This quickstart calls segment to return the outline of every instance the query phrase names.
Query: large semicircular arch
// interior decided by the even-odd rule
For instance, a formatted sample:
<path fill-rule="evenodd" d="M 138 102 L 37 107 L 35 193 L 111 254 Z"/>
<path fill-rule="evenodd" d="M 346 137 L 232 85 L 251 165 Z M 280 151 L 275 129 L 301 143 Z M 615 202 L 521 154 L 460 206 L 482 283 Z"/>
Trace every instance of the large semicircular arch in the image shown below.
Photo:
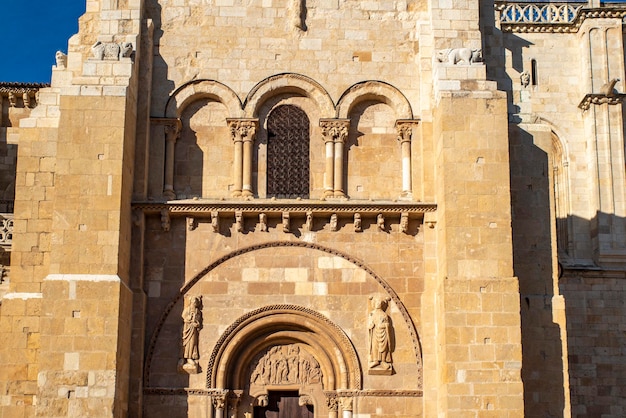
<path fill-rule="evenodd" d="M 395 110 L 399 119 L 413 119 L 413 112 L 410 103 L 401 91 L 394 86 L 385 82 L 374 80 L 368 80 L 354 84 L 343 93 L 337 104 L 337 117 L 343 119 L 348 119 L 354 106 L 366 100 L 376 100 L 387 104 Z"/>
<path fill-rule="evenodd" d="M 164 117 L 174 118 L 178 118 L 189 104 L 194 101 L 203 98 L 208 98 L 222 103 L 228 109 L 229 117 L 241 117 L 242 109 L 242 104 L 240 99 L 234 91 L 224 84 L 214 80 L 206 79 L 198 79 L 186 83 L 179 87 L 168 99 L 164 113 Z"/>
<path fill-rule="evenodd" d="M 362 261 L 338 250 L 326 247 L 318 244 L 299 241 L 274 241 L 241 248 L 223 256 L 213 262 L 199 272 L 188 282 L 184 285 L 178 293 L 165 308 L 151 337 L 146 356 L 144 371 L 144 387 L 150 387 L 150 365 L 157 340 L 162 328 L 173 309 L 198 282 L 210 272 L 225 262 L 235 257 L 262 249 L 284 247 L 306 248 L 321 251 L 344 259 L 362 269 L 374 279 L 384 289 L 401 313 L 413 344 L 416 363 L 421 374 L 422 368 L 422 357 L 421 344 L 417 330 L 406 308 L 393 288 L 373 270 Z"/>

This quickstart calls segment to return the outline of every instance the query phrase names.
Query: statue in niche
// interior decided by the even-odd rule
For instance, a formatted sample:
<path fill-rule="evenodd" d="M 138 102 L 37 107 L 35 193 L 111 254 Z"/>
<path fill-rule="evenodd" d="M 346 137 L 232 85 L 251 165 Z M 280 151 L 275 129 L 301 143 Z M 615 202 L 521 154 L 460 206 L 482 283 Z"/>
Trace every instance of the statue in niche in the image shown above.
<path fill-rule="evenodd" d="M 182 340 L 183 352 L 182 358 L 179 362 L 179 370 L 192 374 L 199 374 L 199 367 L 197 360 L 200 358 L 198 345 L 199 339 L 199 332 L 202 327 L 202 315 L 201 308 L 202 302 L 200 296 L 190 296 L 188 306 L 184 309 L 182 314 L 183 322 Z"/>
<path fill-rule="evenodd" d="M 392 350 L 392 330 L 390 318 L 386 312 L 390 298 L 382 295 L 370 296 L 371 310 L 368 319 L 369 343 L 369 374 L 392 374 L 393 371 L 391 354 Z"/>
<path fill-rule="evenodd" d="M 251 384 L 262 385 L 315 384 L 322 382 L 322 375 L 320 366 L 315 358 L 295 344 L 290 345 L 274 346 L 267 350 L 253 365 L 250 381 Z"/>

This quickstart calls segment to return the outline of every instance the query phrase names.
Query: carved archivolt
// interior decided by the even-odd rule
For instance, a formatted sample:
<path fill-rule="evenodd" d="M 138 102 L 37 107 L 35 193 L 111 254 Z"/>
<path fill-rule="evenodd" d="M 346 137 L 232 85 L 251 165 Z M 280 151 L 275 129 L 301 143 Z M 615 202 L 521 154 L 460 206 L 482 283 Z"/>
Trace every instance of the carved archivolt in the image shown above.
<path fill-rule="evenodd" d="M 356 390 L 361 388 L 361 370 L 356 352 L 349 339 L 339 327 L 323 315 L 304 307 L 295 305 L 271 305 L 253 311 L 237 319 L 222 335 L 216 344 L 207 365 L 207 388 L 242 388 L 250 384 L 251 389 L 268 385 L 295 385 L 306 386 L 320 383 L 324 389 L 350 388 Z M 247 363 L 251 365 L 249 369 L 239 367 Z M 288 345 L 283 342 L 292 341 Z"/>

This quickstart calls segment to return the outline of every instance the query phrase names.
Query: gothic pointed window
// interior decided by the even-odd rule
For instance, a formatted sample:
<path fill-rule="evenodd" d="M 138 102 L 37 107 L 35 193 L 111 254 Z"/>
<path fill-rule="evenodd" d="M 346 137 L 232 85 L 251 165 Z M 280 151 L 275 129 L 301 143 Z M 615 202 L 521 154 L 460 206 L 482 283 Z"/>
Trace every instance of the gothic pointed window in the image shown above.
<path fill-rule="evenodd" d="M 309 198 L 309 120 L 306 114 L 298 107 L 291 105 L 281 105 L 273 110 L 268 117 L 267 128 L 268 134 L 267 157 L 267 197 L 292 198 L 300 197 Z"/>

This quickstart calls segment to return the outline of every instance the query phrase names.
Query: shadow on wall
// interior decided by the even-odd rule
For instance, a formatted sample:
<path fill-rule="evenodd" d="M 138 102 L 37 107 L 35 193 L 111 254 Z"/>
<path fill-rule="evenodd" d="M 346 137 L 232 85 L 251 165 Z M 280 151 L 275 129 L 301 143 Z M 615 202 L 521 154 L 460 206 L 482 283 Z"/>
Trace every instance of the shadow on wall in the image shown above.
<path fill-rule="evenodd" d="M 626 412 L 626 331 L 626 272 L 603 269 L 588 262 L 579 266 L 559 269 L 554 262 L 558 246 L 571 247 L 571 231 L 562 231 L 568 228 L 588 232 L 587 238 L 590 242 L 600 220 L 612 219 L 616 225 L 624 221 L 600 212 L 593 220 L 570 216 L 559 219 L 555 216 L 557 202 L 554 193 L 554 158 L 545 151 L 549 149 L 548 145 L 516 125 L 509 125 L 514 270 L 520 284 L 522 335 L 522 378 L 524 386 L 525 415 L 529 417 L 560 417 L 569 407 L 565 396 L 567 388 L 564 379 L 568 379 L 572 416 L 623 416 Z M 571 256 L 571 248 L 559 248 L 558 253 L 562 261 Z M 567 353 L 563 352 L 562 323 L 567 327 Z M 564 318 L 559 297 L 554 298 L 556 289 L 564 298 Z M 563 361 L 563 354 L 567 355 L 567 362 Z"/>

